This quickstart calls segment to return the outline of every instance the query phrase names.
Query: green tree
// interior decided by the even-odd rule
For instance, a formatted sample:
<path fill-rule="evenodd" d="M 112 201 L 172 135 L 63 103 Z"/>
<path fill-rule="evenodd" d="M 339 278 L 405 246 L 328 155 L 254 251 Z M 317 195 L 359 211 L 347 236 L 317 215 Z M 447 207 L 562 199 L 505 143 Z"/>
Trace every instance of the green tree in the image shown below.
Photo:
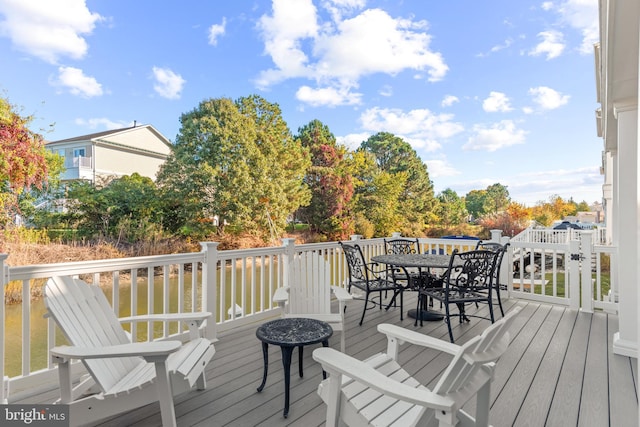
<path fill-rule="evenodd" d="M 271 232 L 277 234 L 284 229 L 287 216 L 309 200 L 309 193 L 302 181 L 309 162 L 306 152 L 293 138 L 281 116 L 279 107 L 257 96 L 249 96 L 235 102 L 227 98 L 209 99 L 201 102 L 197 108 L 180 116 L 181 128 L 176 139 L 174 151 L 158 173 L 158 182 L 167 206 L 174 212 L 169 220 L 172 228 L 187 234 L 197 231 L 204 232 L 217 220 L 217 231 L 222 233 L 226 224 L 233 225 L 236 229 L 261 231 L 265 236 Z"/>
<path fill-rule="evenodd" d="M 467 193 L 464 199 L 465 201 L 465 206 L 470 215 L 475 219 L 477 219 L 481 217 L 487 213 L 487 190 L 472 190 Z"/>
<path fill-rule="evenodd" d="M 373 175 L 369 185 L 361 187 L 356 196 L 357 211 L 365 217 L 373 224 L 375 236 L 388 236 L 393 232 L 398 230 L 399 225 L 403 221 L 401 195 L 406 184 L 407 174 L 400 172 L 396 174 L 391 174 L 381 169 Z"/>
<path fill-rule="evenodd" d="M 147 240 L 152 230 L 160 232 L 162 219 L 162 208 L 156 186 L 150 178 L 135 173 L 129 176 L 124 176 L 111 179 L 102 186 L 95 186 L 85 181 L 74 182 L 70 187 L 67 194 L 68 200 L 68 214 L 63 217 L 65 222 L 81 229 L 81 234 L 96 237 L 108 237 L 116 239 L 123 239 L 131 242 Z"/>
<path fill-rule="evenodd" d="M 268 227 L 278 235 L 283 231 L 286 225 L 287 218 L 301 206 L 307 205 L 310 200 L 310 192 L 307 186 L 302 184 L 310 164 L 308 151 L 301 144 L 299 140 L 294 139 L 286 123 L 282 117 L 280 107 L 276 104 L 270 103 L 260 96 L 253 95 L 241 98 L 236 103 L 241 114 L 248 117 L 255 127 L 256 131 L 255 143 L 258 150 L 258 155 L 255 160 L 255 167 L 250 171 L 254 184 L 253 192 L 258 198 L 258 204 L 254 209 L 252 222 L 264 228 Z"/>
<path fill-rule="evenodd" d="M 59 155 L 50 153 L 45 149 L 43 136 L 32 131 L 28 127 L 32 120 L 33 116 L 21 116 L 7 99 L 0 97 L 0 225 L 5 225 L 13 220 L 17 214 L 22 214 L 20 206 L 26 206 L 33 203 L 34 197 L 28 194 L 32 188 L 41 191 L 45 190 L 51 175 L 51 179 L 57 179 L 62 169 L 62 162 Z"/>
<path fill-rule="evenodd" d="M 510 202 L 510 198 L 509 193 L 507 187 L 501 184 L 498 183 L 488 186 L 486 190 L 487 199 L 489 206 L 488 212 L 497 213 L 506 209 Z"/>
<path fill-rule="evenodd" d="M 587 212 L 591 211 L 591 208 L 587 202 L 583 200 L 584 201 L 582 201 L 576 205 L 576 211 L 579 212 Z"/>
<path fill-rule="evenodd" d="M 393 176 L 403 174 L 407 177 L 403 181 L 403 186 L 400 196 L 401 204 L 398 205 L 396 214 L 402 218 L 397 231 L 403 231 L 403 229 L 415 229 L 417 224 L 419 228 L 423 228 L 427 220 L 433 212 L 436 202 L 433 190 L 433 185 L 429 177 L 426 164 L 419 158 L 415 150 L 404 140 L 390 133 L 381 132 L 372 136 L 361 144 L 360 148 L 373 154 L 379 168 Z"/>
<path fill-rule="evenodd" d="M 467 216 L 468 214 L 466 209 L 464 200 L 458 196 L 456 192 L 451 189 L 447 188 L 438 195 L 437 198 L 439 202 L 439 207 L 437 211 L 439 219 L 441 225 L 448 227 L 466 222 Z"/>
<path fill-rule="evenodd" d="M 311 158 L 311 165 L 307 171 L 305 181 L 311 192 L 311 200 L 308 206 L 299 209 L 298 214 L 303 220 L 309 224 L 312 230 L 326 235 L 328 239 L 337 240 L 345 239 L 354 232 L 354 224 L 348 208 L 354 193 L 353 178 L 349 171 L 345 159 L 346 147 L 336 145 L 336 139 L 327 126 L 318 120 L 313 120 L 306 125 L 298 129 L 296 139 L 300 141 L 301 145 L 309 150 Z"/>

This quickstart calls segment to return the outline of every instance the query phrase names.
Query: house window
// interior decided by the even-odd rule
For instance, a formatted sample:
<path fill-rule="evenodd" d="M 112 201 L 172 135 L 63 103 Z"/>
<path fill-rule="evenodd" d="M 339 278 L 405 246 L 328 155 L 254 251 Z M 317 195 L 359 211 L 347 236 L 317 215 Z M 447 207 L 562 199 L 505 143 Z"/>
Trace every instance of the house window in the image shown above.
<path fill-rule="evenodd" d="M 84 157 L 86 156 L 85 152 L 85 148 L 77 148 L 73 150 L 73 157 Z"/>

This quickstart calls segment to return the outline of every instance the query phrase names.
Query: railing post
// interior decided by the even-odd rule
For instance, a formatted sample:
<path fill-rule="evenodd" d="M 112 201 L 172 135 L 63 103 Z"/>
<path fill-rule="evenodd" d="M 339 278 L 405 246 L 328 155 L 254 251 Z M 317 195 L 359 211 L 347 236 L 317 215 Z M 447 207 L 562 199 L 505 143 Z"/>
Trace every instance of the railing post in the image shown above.
<path fill-rule="evenodd" d="M 362 235 L 355 234 L 350 236 L 350 240 L 355 241 L 360 240 L 362 239 Z"/>
<path fill-rule="evenodd" d="M 593 231 L 583 231 L 580 233 L 581 251 L 580 257 L 582 261 L 581 266 L 582 266 L 581 277 L 582 295 L 581 310 L 593 314 L 593 281 L 591 276 L 592 266 L 592 243 Z"/>
<path fill-rule="evenodd" d="M 510 298 L 511 294 L 513 281 L 513 247 L 509 245 L 503 257 L 501 266 L 500 271 L 499 283 L 507 285 L 507 294 Z M 507 236 L 502 236 L 498 242 L 503 245 L 508 245 L 511 239 Z"/>
<path fill-rule="evenodd" d="M 290 286 L 290 281 L 291 269 L 294 258 L 295 248 L 295 238 L 282 238 L 281 240 L 285 251 L 283 255 L 283 286 L 286 287 Z"/>
<path fill-rule="evenodd" d="M 570 240 L 569 243 L 569 285 L 568 283 L 569 305 L 571 309 L 580 309 L 580 251 L 580 241 L 574 240 Z"/>
<path fill-rule="evenodd" d="M 392 238 L 398 238 L 402 237 L 401 233 L 399 232 L 392 232 L 391 237 Z"/>
<path fill-rule="evenodd" d="M 217 341 L 217 323 L 218 319 L 217 302 L 217 284 L 216 269 L 218 260 L 217 253 L 218 242 L 202 242 L 200 243 L 204 257 L 202 268 L 202 310 L 213 313 L 213 322 L 207 321 L 205 327 L 205 337 L 212 341 Z"/>
<path fill-rule="evenodd" d="M 490 230 L 491 236 L 491 241 L 493 242 L 500 243 L 501 241 L 502 234 L 502 230 L 498 229 L 493 229 L 495 230 Z"/>

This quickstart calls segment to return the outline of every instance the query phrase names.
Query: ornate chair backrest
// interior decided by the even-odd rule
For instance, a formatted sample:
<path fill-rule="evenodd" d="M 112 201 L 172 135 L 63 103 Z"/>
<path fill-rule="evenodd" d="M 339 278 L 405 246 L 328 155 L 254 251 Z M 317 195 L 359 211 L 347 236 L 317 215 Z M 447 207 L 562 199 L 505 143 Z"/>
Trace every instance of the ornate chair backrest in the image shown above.
<path fill-rule="evenodd" d="M 343 250 L 347 262 L 349 274 L 349 280 L 352 282 L 364 282 L 369 283 L 369 272 L 361 249 L 358 244 L 348 244 L 341 242 L 339 242 Z"/>
<path fill-rule="evenodd" d="M 411 239 L 397 238 L 390 240 L 384 239 L 385 248 L 386 254 L 410 254 L 419 253 L 419 243 L 418 239 Z"/>
<path fill-rule="evenodd" d="M 445 285 L 452 290 L 460 291 L 471 290 L 488 290 L 490 294 L 493 286 L 495 264 L 498 253 L 486 250 L 482 250 L 463 252 L 459 252 L 454 250 L 451 257 L 449 269 L 447 270 L 445 278 Z"/>
<path fill-rule="evenodd" d="M 289 314 L 326 314 L 331 313 L 331 307 L 330 303 L 331 293 L 330 281 L 331 277 L 330 265 L 321 255 L 316 252 L 303 252 L 294 256 L 294 260 L 290 265 L 291 270 L 289 290 L 289 304 L 288 306 Z"/>
<path fill-rule="evenodd" d="M 509 245 L 509 242 L 504 245 L 494 242 L 485 242 L 479 241 L 476 247 L 476 250 L 489 250 L 498 253 L 497 257 L 495 261 L 496 266 L 494 270 L 494 286 L 499 286 L 500 270 L 503 258 Z"/>

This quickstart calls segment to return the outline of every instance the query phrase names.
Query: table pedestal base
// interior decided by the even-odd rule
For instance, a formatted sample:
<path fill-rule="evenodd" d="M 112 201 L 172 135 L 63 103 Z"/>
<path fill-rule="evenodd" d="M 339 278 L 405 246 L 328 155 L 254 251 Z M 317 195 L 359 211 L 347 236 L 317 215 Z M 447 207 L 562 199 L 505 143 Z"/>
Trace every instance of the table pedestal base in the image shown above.
<path fill-rule="evenodd" d="M 442 314 L 426 310 L 421 310 L 419 318 L 417 315 L 417 309 L 412 309 L 407 312 L 409 317 L 419 320 L 424 321 L 440 321 L 445 317 Z"/>

